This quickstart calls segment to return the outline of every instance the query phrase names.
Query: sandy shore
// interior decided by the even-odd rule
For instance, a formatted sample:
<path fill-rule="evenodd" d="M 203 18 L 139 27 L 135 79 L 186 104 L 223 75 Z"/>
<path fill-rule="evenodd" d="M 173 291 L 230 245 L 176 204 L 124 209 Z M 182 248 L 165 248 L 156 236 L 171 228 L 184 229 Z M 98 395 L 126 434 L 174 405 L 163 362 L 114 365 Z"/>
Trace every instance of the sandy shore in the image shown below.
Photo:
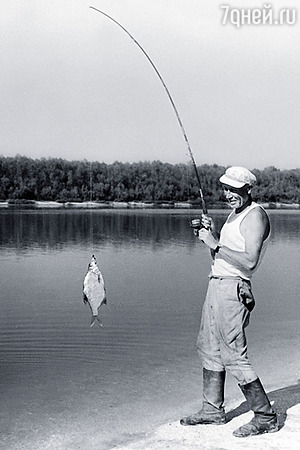
<path fill-rule="evenodd" d="M 25 440 L 21 438 L 13 443 L 4 438 L 0 447 L 7 450 L 124 450 L 161 450 L 169 449 L 176 450 L 190 449 L 215 450 L 238 450 L 242 449 L 253 450 L 295 450 L 299 448 L 300 436 L 300 383 L 273 390 L 267 393 L 278 415 L 280 428 L 278 432 L 245 438 L 236 438 L 231 434 L 235 429 L 251 420 L 253 413 L 247 409 L 246 402 L 228 403 L 227 412 L 227 423 L 220 426 L 210 425 L 186 427 L 180 425 L 179 420 L 169 422 L 148 433 L 127 435 L 127 441 L 124 435 L 106 442 L 101 431 L 90 428 L 83 418 L 82 427 L 75 429 L 72 424 L 62 432 L 58 430 L 49 436 L 45 436 L 37 424 L 35 436 Z M 101 413 L 99 419 L 101 424 Z"/>
<path fill-rule="evenodd" d="M 245 438 L 236 438 L 231 434 L 235 429 L 251 420 L 253 414 L 251 411 L 243 412 L 247 408 L 245 403 L 238 405 L 227 413 L 228 421 L 225 425 L 219 426 L 206 425 L 206 426 L 185 427 L 180 425 L 179 421 L 168 423 L 160 427 L 153 433 L 145 436 L 137 441 L 120 446 L 116 446 L 117 450 L 168 449 L 180 450 L 183 449 L 193 449 L 200 448 L 204 450 L 238 450 L 243 449 L 254 450 L 291 450 L 299 448 L 300 436 L 300 384 L 292 386 L 269 393 L 271 401 L 274 405 L 279 417 L 280 429 L 278 432 Z M 295 405 L 288 408 L 287 405 Z"/>

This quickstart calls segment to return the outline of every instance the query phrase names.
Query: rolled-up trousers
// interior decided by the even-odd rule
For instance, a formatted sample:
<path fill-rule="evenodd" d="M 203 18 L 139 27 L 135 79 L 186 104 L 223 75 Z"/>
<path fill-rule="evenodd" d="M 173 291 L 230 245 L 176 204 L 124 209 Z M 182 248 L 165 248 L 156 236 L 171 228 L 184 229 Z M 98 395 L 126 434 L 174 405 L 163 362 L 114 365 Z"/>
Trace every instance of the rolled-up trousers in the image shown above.
<path fill-rule="evenodd" d="M 242 302 L 241 292 L 251 292 L 251 286 L 249 281 L 244 280 L 237 278 L 219 278 L 211 277 L 209 283 L 206 298 L 203 307 L 199 334 L 197 340 L 197 348 L 204 368 L 214 371 L 229 371 L 237 380 L 240 385 L 248 384 L 258 378 L 252 368 L 247 353 L 247 345 L 245 329 L 249 323 L 250 313 L 249 308 Z"/>

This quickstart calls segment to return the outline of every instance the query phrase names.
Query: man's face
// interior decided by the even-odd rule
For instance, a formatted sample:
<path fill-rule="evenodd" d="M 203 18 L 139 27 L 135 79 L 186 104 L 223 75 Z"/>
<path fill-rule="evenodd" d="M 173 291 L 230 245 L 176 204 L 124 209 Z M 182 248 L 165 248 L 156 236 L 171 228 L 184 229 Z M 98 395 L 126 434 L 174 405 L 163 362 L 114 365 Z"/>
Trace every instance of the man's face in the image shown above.
<path fill-rule="evenodd" d="M 245 204 L 249 197 L 249 187 L 235 188 L 224 184 L 223 187 L 223 191 L 226 198 L 231 208 L 234 209 L 240 208 Z"/>

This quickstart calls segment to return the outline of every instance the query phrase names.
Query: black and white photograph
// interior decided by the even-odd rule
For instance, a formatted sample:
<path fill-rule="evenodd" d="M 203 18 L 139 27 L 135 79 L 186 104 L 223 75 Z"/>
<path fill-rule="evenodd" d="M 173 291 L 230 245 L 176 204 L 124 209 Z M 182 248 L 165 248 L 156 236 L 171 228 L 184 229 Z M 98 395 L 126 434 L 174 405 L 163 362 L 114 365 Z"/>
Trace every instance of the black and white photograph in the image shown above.
<path fill-rule="evenodd" d="M 4 0 L 0 15 L 0 267 L 0 450 L 241 450 L 297 450 L 300 440 L 300 250 L 300 6 L 298 0 L 247 1 L 178 0 Z"/>

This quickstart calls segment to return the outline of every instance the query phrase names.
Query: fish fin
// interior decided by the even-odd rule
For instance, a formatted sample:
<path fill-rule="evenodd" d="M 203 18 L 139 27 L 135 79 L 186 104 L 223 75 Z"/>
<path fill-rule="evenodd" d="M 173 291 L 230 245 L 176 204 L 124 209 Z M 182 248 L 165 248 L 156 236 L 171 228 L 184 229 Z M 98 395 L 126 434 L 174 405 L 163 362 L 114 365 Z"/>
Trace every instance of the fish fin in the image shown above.
<path fill-rule="evenodd" d="M 103 327 L 103 325 L 98 316 L 92 316 L 92 321 L 91 319 L 90 327 L 91 327 L 97 322 L 98 322 L 99 326 Z"/>
<path fill-rule="evenodd" d="M 83 301 L 85 305 L 88 301 L 88 299 L 85 293 L 83 293 Z"/>

